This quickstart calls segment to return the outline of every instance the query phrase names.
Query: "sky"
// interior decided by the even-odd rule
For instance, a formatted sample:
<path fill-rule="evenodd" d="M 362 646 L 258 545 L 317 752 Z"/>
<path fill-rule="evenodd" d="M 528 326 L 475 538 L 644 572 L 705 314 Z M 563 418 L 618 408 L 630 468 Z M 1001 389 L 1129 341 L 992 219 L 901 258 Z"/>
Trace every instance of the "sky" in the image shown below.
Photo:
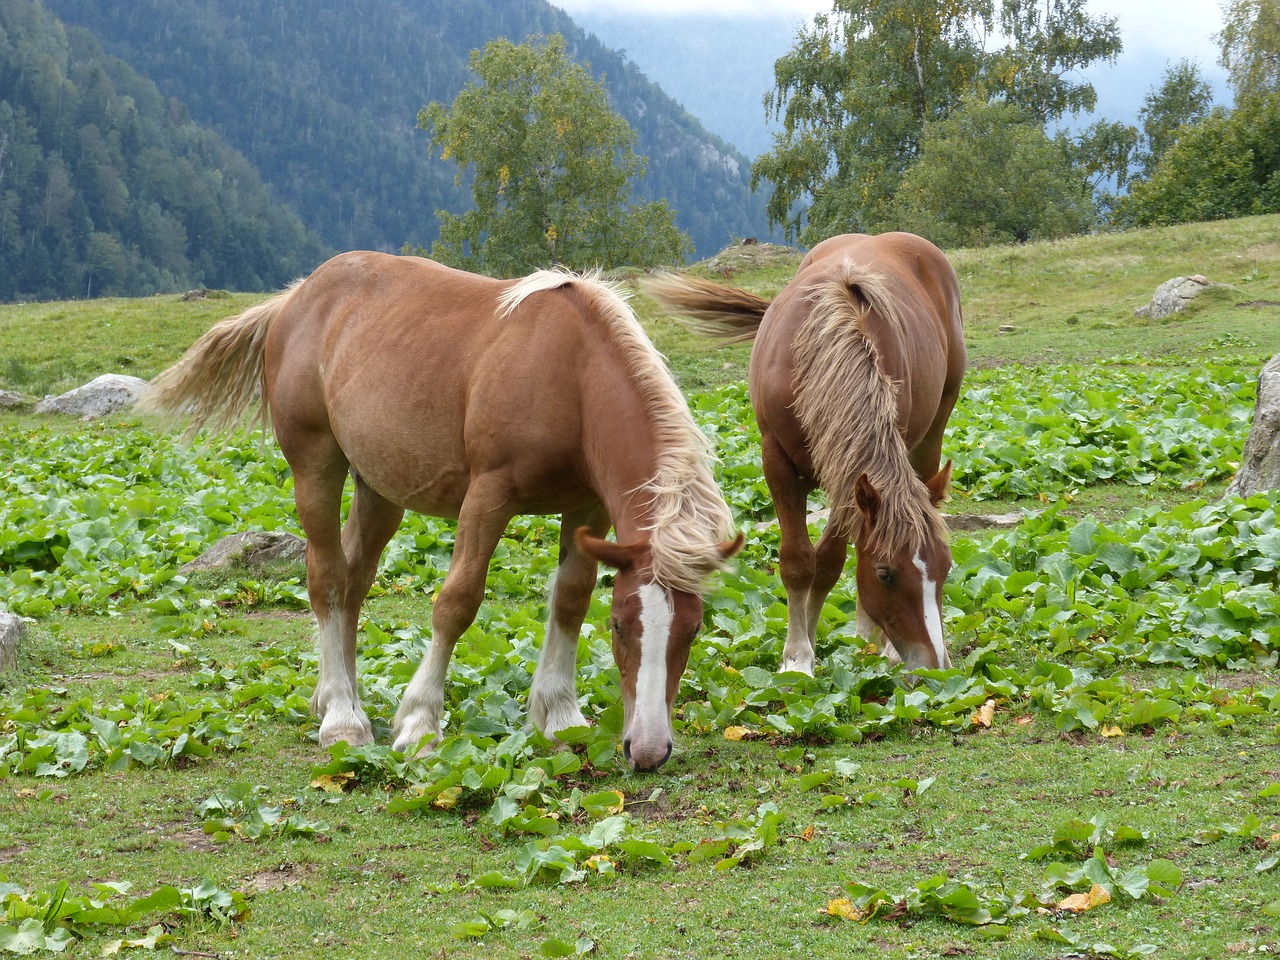
<path fill-rule="evenodd" d="M 1090 15 L 1116 15 L 1125 50 L 1121 58 L 1131 63 L 1147 62 L 1155 74 L 1162 75 L 1165 65 L 1186 58 L 1196 61 L 1212 81 L 1222 72 L 1216 65 L 1218 50 L 1211 37 L 1222 27 L 1222 0 L 1090 0 L 1085 7 Z M 721 15 L 740 19 L 794 14 L 796 21 L 810 20 L 815 13 L 830 11 L 831 0 L 551 0 L 554 4 L 570 14 L 598 11 L 612 11 L 666 18 L 690 15 Z"/>

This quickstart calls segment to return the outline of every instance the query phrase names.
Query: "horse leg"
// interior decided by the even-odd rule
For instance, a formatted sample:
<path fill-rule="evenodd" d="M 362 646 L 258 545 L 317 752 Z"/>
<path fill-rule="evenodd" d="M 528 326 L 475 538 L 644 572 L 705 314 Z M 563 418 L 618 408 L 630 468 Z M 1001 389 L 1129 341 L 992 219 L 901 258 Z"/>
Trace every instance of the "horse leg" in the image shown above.
<path fill-rule="evenodd" d="M 563 515 L 561 523 L 558 567 L 551 590 L 550 613 L 543 645 L 531 686 L 528 706 L 530 718 L 537 729 L 550 736 L 561 730 L 590 723 L 579 708 L 576 691 L 576 660 L 579 637 L 597 578 L 597 560 L 577 549 L 574 537 L 575 528 L 586 525 L 593 536 L 604 537 L 611 523 L 603 508 L 597 507 L 589 511 Z"/>
<path fill-rule="evenodd" d="M 780 667 L 781 672 L 794 671 L 812 675 L 814 662 L 814 630 L 809 627 L 810 606 L 809 598 L 816 570 L 815 551 L 807 529 L 807 488 L 794 465 L 771 436 L 764 436 L 762 443 L 762 462 L 764 475 L 772 497 L 780 531 L 779 573 L 787 598 L 787 634 Z"/>
<path fill-rule="evenodd" d="M 394 749 L 404 752 L 416 749 L 425 738 L 440 739 L 444 699 L 444 686 L 453 649 L 461 635 L 473 621 L 483 599 L 489 560 L 513 514 L 509 510 L 505 484 L 480 478 L 473 480 L 459 513 L 453 558 L 432 612 L 432 640 L 428 654 L 419 666 L 406 689 L 394 721 Z"/>
<path fill-rule="evenodd" d="M 816 649 L 817 628 L 825 602 L 843 573 L 848 551 L 848 539 L 834 532 L 832 526 L 828 524 L 816 546 L 815 572 L 806 603 L 806 621 L 809 649 Z"/>
<path fill-rule="evenodd" d="M 355 633 L 361 596 L 353 605 L 349 563 L 343 548 L 340 506 L 348 465 L 344 456 L 331 436 L 318 441 L 315 435 L 307 435 L 306 442 L 288 437 L 285 452 L 294 473 L 295 500 L 301 525 L 306 536 L 306 562 L 309 600 L 317 622 L 318 677 L 311 701 L 312 710 L 321 720 L 319 739 L 322 748 L 342 740 L 354 745 L 372 742 L 372 728 L 359 702 L 355 674 Z M 287 432 L 277 429 L 283 438 Z"/>

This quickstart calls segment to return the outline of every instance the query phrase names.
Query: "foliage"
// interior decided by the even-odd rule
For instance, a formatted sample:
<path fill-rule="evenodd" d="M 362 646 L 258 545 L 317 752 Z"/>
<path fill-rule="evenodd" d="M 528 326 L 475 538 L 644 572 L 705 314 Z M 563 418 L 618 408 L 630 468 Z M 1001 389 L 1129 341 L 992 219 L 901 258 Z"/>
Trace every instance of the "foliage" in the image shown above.
<path fill-rule="evenodd" d="M 775 187 L 767 209 L 771 222 L 783 225 L 788 235 L 809 244 L 838 232 L 877 232 L 895 225 L 893 199 L 904 175 L 918 159 L 929 124 L 944 120 L 967 99 L 1009 104 L 1025 110 L 1042 129 L 1045 123 L 1092 106 L 1095 97 L 1091 84 L 1070 82 L 1067 77 L 1096 60 L 1112 60 L 1121 47 L 1114 18 L 1092 18 L 1083 11 L 1083 0 L 1056 0 L 1044 9 L 1025 0 L 1008 0 L 997 13 L 990 4 L 971 2 L 943 5 L 912 0 L 877 0 L 868 4 L 837 0 L 830 15 L 817 15 L 812 27 L 800 30 L 794 49 L 776 62 L 774 90 L 764 99 L 767 112 L 784 123 L 771 151 L 754 161 L 752 185 L 768 179 Z M 988 32 L 998 26 L 1008 40 L 1005 48 L 989 53 L 982 48 Z"/>
<path fill-rule="evenodd" d="M 690 249 L 689 239 L 678 231 L 665 203 L 631 204 L 632 181 L 643 174 L 645 162 L 632 152 L 635 136 L 624 119 L 610 110 L 604 87 L 592 80 L 587 70 L 567 59 L 564 37 L 557 35 L 519 45 L 496 39 L 472 55 L 471 68 L 477 79 L 468 84 L 448 107 L 432 102 L 419 115 L 419 125 L 430 129 L 433 143 L 442 149 L 442 157 L 471 172 L 473 208 L 459 215 L 439 211 L 441 235 L 431 250 L 435 259 L 466 269 L 508 278 L 559 262 L 576 269 L 628 265 L 640 267 L 679 262 Z"/>
<path fill-rule="evenodd" d="M 1121 202 L 1118 215 L 1122 221 L 1139 225 L 1179 223 L 1237 217 L 1280 211 L 1280 90 L 1245 102 L 1230 113 L 1218 109 L 1198 123 L 1185 128 L 1147 179 L 1134 184 L 1128 197 Z"/>
<path fill-rule="evenodd" d="M 1143 148 L 1136 158 L 1138 166 L 1137 177 L 1144 179 L 1153 174 L 1181 131 L 1205 119 L 1209 114 L 1212 103 L 1212 90 L 1197 65 L 1191 61 L 1184 59 L 1167 68 L 1159 88 L 1148 93 L 1139 114 L 1142 130 Z"/>
<path fill-rule="evenodd" d="M 1228 72 L 1228 80 L 1234 92 L 1237 106 L 1242 106 L 1254 99 L 1280 93 L 1280 4 L 1273 0 L 1229 0 L 1223 5 L 1224 25 L 1217 37 L 1220 44 L 1220 61 Z"/>
<path fill-rule="evenodd" d="M 944 119 L 925 126 L 918 159 L 904 174 L 893 202 L 894 218 L 902 229 L 928 236 L 942 247 L 960 247 L 1048 239 L 1084 232 L 1095 214 L 1089 188 L 1060 145 L 1050 140 L 1022 109 L 1009 105 L 968 101 Z"/>
<path fill-rule="evenodd" d="M 6 0 L 0 4 L 0 253 L 0 300 L 117 294 L 140 295 L 204 285 L 257 290 L 277 287 L 314 266 L 323 248 L 294 215 L 272 201 L 254 169 L 216 135 L 198 128 L 183 110 L 122 62 L 104 54 L 97 42 L 82 31 L 68 31 L 37 2 Z"/>

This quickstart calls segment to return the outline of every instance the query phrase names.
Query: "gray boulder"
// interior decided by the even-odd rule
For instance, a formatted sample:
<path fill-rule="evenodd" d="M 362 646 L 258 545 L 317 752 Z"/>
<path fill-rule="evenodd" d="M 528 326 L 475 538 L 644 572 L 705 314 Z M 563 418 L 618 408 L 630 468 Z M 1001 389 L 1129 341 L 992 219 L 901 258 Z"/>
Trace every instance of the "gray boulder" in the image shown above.
<path fill-rule="evenodd" d="M 1147 319 L 1160 319 L 1185 310 L 1188 303 L 1211 285 L 1205 277 L 1198 275 L 1187 277 L 1176 277 L 1161 284 L 1156 290 L 1150 303 L 1135 310 L 1135 317 Z"/>
<path fill-rule="evenodd" d="M 1280 354 L 1276 354 L 1262 369 L 1259 376 L 1256 405 L 1252 425 L 1243 451 L 1241 467 L 1225 493 L 1229 496 L 1247 496 L 1260 491 L 1280 488 Z"/>
<path fill-rule="evenodd" d="M 294 535 L 278 531 L 254 531 L 228 536 L 217 543 L 202 555 L 179 568 L 183 574 L 221 570 L 236 566 L 260 568 L 274 561 L 286 561 L 305 562 L 306 541 Z"/>
<path fill-rule="evenodd" d="M 131 376 L 115 374 L 103 374 L 89 383 L 58 396 L 47 397 L 37 403 L 35 409 L 36 414 L 58 413 L 90 418 L 95 418 L 129 408 L 139 401 L 147 388 L 147 381 Z"/>
<path fill-rule="evenodd" d="M 17 657 L 17 646 L 25 625 L 21 618 L 11 613 L 0 611 L 0 674 L 16 669 Z"/>
<path fill-rule="evenodd" d="M 12 391 L 0 390 L 0 410 L 17 410 L 31 405 L 33 401 L 19 393 Z"/>

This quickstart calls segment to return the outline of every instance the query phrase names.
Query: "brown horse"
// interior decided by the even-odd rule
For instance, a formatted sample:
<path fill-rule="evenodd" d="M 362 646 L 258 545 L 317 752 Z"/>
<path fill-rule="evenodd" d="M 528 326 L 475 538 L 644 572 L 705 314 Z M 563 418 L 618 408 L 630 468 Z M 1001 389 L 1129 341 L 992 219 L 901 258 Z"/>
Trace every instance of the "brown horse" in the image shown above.
<path fill-rule="evenodd" d="M 297 511 L 307 538 L 307 588 L 318 626 L 319 675 L 312 700 L 322 744 L 371 742 L 371 725 L 359 701 L 356 673 L 356 624 L 380 557 L 407 509 L 458 520 L 452 562 L 433 609 L 431 649 L 408 686 L 394 721 L 394 748 L 412 751 L 441 735 L 445 680 L 452 649 L 479 609 L 491 555 L 511 518 L 522 513 L 561 513 L 559 565 L 550 600 L 550 617 L 529 697 L 530 719 L 548 735 L 587 723 L 576 698 L 577 642 L 601 561 L 616 568 L 610 627 L 625 709 L 623 753 L 636 769 L 655 769 L 672 751 L 671 706 L 702 614 L 705 580 L 742 546 L 741 535 L 731 541 L 732 518 L 709 471 L 710 449 L 664 365 L 621 295 L 604 283 L 559 272 L 542 271 L 519 281 L 498 281 L 420 259 L 357 251 L 337 256 L 276 297 L 214 326 L 150 386 L 144 405 L 201 427 L 227 428 L 242 419 L 256 393 L 293 473 Z M 348 473 L 355 481 L 349 519 L 341 525 L 341 500 Z M 603 539 L 612 525 L 618 542 Z"/>
<path fill-rule="evenodd" d="M 663 306 L 694 319 L 693 328 L 730 340 L 754 340 L 749 377 L 751 400 L 762 435 L 763 472 L 775 504 L 781 535 L 779 567 L 788 602 L 788 628 L 781 669 L 813 673 L 817 624 L 823 605 L 843 570 L 851 538 L 857 551 L 858 631 L 904 661 L 909 668 L 950 666 L 941 624 L 942 586 L 952 563 L 944 523 L 936 509 L 950 485 L 950 462 L 939 471 L 943 432 L 959 392 L 966 363 L 957 277 L 943 254 L 929 242 L 908 233 L 843 235 L 819 243 L 803 258 L 796 276 L 771 302 L 720 284 L 668 275 L 652 278 L 645 287 Z M 807 531 L 806 496 L 819 486 L 828 493 L 831 515 L 815 550 Z"/>

